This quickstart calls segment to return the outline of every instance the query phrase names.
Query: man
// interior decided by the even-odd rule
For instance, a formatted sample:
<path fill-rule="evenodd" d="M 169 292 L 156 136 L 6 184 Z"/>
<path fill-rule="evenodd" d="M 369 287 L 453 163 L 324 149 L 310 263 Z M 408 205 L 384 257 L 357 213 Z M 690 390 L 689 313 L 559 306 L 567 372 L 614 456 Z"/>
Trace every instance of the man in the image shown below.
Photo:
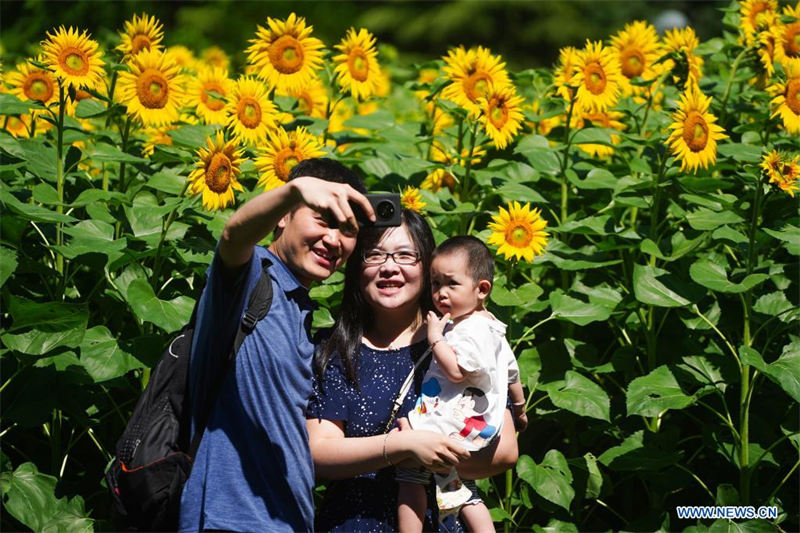
<path fill-rule="evenodd" d="M 371 221 L 375 217 L 359 177 L 342 165 L 330 159 L 311 159 L 294 166 L 288 184 L 257 196 L 241 207 L 227 222 L 207 275 L 207 284 L 201 297 L 191 359 L 190 388 L 195 425 L 204 396 L 225 367 L 219 363 L 237 331 L 245 306 L 261 274 L 265 259 L 273 287 L 273 299 L 269 312 L 246 337 L 225 380 L 211 414 L 182 495 L 180 531 L 222 530 L 235 531 L 311 531 L 313 527 L 313 468 L 305 425 L 305 407 L 311 391 L 311 362 L 313 350 L 309 328 L 314 305 L 307 293 L 310 283 L 326 279 L 343 264 L 354 248 L 358 224 L 349 202 L 360 205 Z M 275 237 L 268 249 L 255 245 L 275 229 Z"/>

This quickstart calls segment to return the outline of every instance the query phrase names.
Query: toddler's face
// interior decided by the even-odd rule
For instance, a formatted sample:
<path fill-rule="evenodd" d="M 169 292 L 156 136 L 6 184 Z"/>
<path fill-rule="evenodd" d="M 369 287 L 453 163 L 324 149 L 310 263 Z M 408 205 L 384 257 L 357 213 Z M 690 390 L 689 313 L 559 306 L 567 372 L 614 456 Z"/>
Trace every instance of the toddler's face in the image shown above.
<path fill-rule="evenodd" d="M 431 265 L 432 296 L 435 307 L 441 314 L 450 313 L 451 318 L 456 318 L 472 312 L 480 308 L 483 301 L 479 298 L 479 290 L 478 283 L 474 281 L 468 270 L 466 253 L 451 253 L 436 256 Z"/>

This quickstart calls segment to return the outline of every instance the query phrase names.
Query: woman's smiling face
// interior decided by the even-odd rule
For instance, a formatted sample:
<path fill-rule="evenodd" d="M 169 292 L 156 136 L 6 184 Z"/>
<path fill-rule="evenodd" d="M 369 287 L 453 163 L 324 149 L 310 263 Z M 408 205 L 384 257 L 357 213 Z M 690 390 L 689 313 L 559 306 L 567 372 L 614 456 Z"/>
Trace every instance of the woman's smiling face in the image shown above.
<path fill-rule="evenodd" d="M 389 256 L 384 263 L 377 265 L 361 264 L 360 287 L 365 302 L 373 311 L 386 310 L 406 310 L 411 306 L 418 307 L 423 288 L 423 261 L 417 261 L 413 264 L 405 265 L 398 264 Z M 384 232 L 376 242 L 364 248 L 365 253 L 373 250 L 384 252 L 419 252 L 405 225 L 391 228 Z M 352 260 L 364 260 L 360 256 Z"/>

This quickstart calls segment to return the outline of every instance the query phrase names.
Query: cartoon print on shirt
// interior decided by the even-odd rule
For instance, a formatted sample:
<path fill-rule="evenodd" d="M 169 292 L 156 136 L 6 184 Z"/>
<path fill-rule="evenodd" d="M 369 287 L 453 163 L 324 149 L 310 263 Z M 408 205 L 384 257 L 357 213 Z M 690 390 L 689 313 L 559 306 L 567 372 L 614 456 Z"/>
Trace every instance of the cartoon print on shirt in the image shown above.
<path fill-rule="evenodd" d="M 437 409 L 439 405 L 439 395 L 441 391 L 441 386 L 436 378 L 432 378 L 422 384 L 421 393 L 417 400 L 415 408 L 418 413 L 426 413 L 430 412 L 438 414 L 442 414 Z"/>
<path fill-rule="evenodd" d="M 484 415 L 489 406 L 489 403 L 484 392 L 477 388 L 468 386 L 452 411 L 452 415 L 460 422 L 464 423 L 464 426 L 459 433 L 452 432 L 449 436 L 457 440 L 463 440 L 467 439 L 478 445 L 482 442 L 493 437 L 497 430 L 495 426 L 490 425 L 486 423 Z"/>

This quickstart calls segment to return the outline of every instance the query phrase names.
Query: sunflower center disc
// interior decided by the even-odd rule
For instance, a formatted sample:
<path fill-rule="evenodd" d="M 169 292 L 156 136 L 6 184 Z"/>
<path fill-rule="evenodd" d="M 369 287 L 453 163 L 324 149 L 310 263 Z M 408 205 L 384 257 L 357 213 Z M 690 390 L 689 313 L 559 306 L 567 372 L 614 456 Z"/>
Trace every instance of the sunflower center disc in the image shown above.
<path fill-rule="evenodd" d="M 641 51 L 632 47 L 628 47 L 622 54 L 622 71 L 625 76 L 630 79 L 641 75 L 644 69 L 645 59 Z"/>
<path fill-rule="evenodd" d="M 530 243 L 531 239 L 529 228 L 519 225 L 513 227 L 506 233 L 507 240 L 509 243 L 518 248 L 524 248 Z"/>
<path fill-rule="evenodd" d="M 224 96 L 224 91 L 218 83 L 212 82 L 204 84 L 201 93 L 201 100 L 206 106 L 208 108 L 213 111 L 220 111 L 225 105 L 224 100 L 220 97 L 215 96 L 212 92 Z"/>
<path fill-rule="evenodd" d="M 241 123 L 246 127 L 250 129 L 253 129 L 259 126 L 261 122 L 261 108 L 258 102 L 251 98 L 245 98 L 240 101 L 238 111 L 238 117 Z"/>
<path fill-rule="evenodd" d="M 28 98 L 33 100 L 37 100 L 41 102 L 47 102 L 53 96 L 54 90 L 52 82 L 44 76 L 40 74 L 35 74 L 27 79 L 23 87 L 23 91 Z"/>
<path fill-rule="evenodd" d="M 369 72 L 369 66 L 367 58 L 364 52 L 359 48 L 358 48 L 351 51 L 348 59 L 348 65 L 351 76 L 358 81 L 363 82 L 367 80 Z"/>
<path fill-rule="evenodd" d="M 587 89 L 592 93 L 596 95 L 602 94 L 604 92 L 607 83 L 605 73 L 603 69 L 596 61 L 584 67 L 586 85 Z"/>
<path fill-rule="evenodd" d="M 800 23 L 794 23 L 788 32 L 789 36 L 787 40 L 788 55 L 795 57 L 800 57 Z"/>
<path fill-rule="evenodd" d="M 470 101 L 475 102 L 481 97 L 486 95 L 491 78 L 487 73 L 478 71 L 472 74 L 465 80 L 464 85 L 465 92 Z"/>
<path fill-rule="evenodd" d="M 288 180 L 289 174 L 293 167 L 297 165 L 302 160 L 295 151 L 287 147 L 278 154 L 275 169 L 275 173 L 279 179 L 285 182 Z"/>
<path fill-rule="evenodd" d="M 785 94 L 785 101 L 788 108 L 796 115 L 800 116 L 800 78 L 793 78 L 788 81 Z"/>
<path fill-rule="evenodd" d="M 88 60 L 83 52 L 75 48 L 71 48 L 64 51 L 61 56 L 62 58 L 61 65 L 70 75 L 82 75 L 88 72 L 89 67 Z"/>
<path fill-rule="evenodd" d="M 138 34 L 133 37 L 132 42 L 132 54 L 135 54 L 142 50 L 149 50 L 152 44 L 149 37 L 143 34 Z"/>
<path fill-rule="evenodd" d="M 704 118 L 696 111 L 692 111 L 684 121 L 683 138 L 690 150 L 694 152 L 698 152 L 702 150 L 706 147 L 708 140 L 708 126 Z"/>
<path fill-rule="evenodd" d="M 306 115 L 310 115 L 313 105 L 311 99 L 309 95 L 305 93 L 297 96 L 298 100 L 298 109 L 301 113 Z"/>
<path fill-rule="evenodd" d="M 205 182 L 209 189 L 218 194 L 224 193 L 228 190 L 232 171 L 230 159 L 224 153 L 215 153 L 212 158 L 206 169 L 205 178 Z"/>
<path fill-rule="evenodd" d="M 283 35 L 269 45 L 268 52 L 270 62 L 277 71 L 283 74 L 292 74 L 298 72 L 303 67 L 304 57 L 303 47 L 299 41 L 290 35 Z"/>
<path fill-rule="evenodd" d="M 165 107 L 168 101 L 169 91 L 169 85 L 162 73 L 154 69 L 147 69 L 137 78 L 137 87 L 138 99 L 145 108 L 152 109 L 161 109 Z"/>
<path fill-rule="evenodd" d="M 508 109 L 501 100 L 492 102 L 489 115 L 490 119 L 494 126 L 500 129 L 504 126 L 508 119 Z"/>

